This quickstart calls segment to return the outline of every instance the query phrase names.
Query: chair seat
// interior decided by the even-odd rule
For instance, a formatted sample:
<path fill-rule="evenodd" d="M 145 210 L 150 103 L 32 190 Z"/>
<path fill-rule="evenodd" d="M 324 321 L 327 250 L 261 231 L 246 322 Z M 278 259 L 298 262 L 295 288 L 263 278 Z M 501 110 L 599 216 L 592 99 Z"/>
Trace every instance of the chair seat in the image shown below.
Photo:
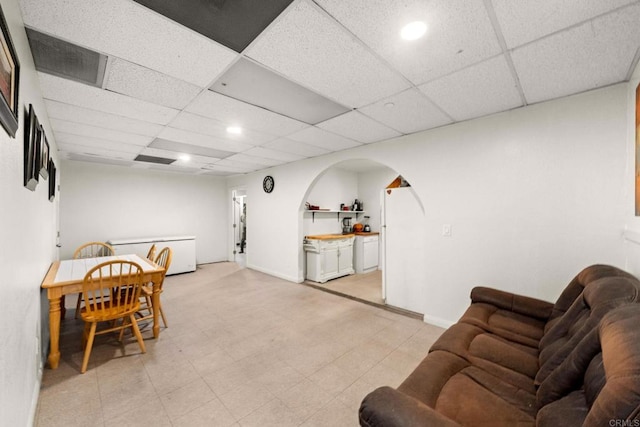
<path fill-rule="evenodd" d="M 123 307 L 118 305 L 112 306 L 111 300 L 104 303 L 105 308 L 101 316 L 89 315 L 87 312 L 86 307 L 82 307 L 80 313 L 82 320 L 90 322 L 98 322 L 110 320 L 114 317 L 123 317 L 136 312 L 139 310 L 140 306 L 139 302 L 133 306 L 130 310 L 123 310 Z"/>

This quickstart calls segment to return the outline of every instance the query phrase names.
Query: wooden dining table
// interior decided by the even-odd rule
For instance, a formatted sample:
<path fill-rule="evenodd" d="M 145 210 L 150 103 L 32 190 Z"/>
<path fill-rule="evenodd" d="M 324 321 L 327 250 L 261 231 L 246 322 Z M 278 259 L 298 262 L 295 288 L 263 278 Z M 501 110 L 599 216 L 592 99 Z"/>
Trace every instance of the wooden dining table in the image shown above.
<path fill-rule="evenodd" d="M 52 263 L 42 283 L 41 288 L 46 289 L 49 303 L 50 347 L 48 362 L 51 369 L 58 369 L 60 357 L 59 342 L 62 307 L 61 306 L 61 299 L 63 295 L 78 293 L 82 292 L 82 286 L 85 275 L 93 267 L 104 262 L 116 260 L 132 261 L 140 265 L 142 269 L 145 282 L 153 282 L 152 306 L 153 312 L 153 335 L 156 339 L 159 335 L 159 300 L 160 288 L 165 272 L 164 268 L 145 258 L 134 254 L 56 261 Z"/>

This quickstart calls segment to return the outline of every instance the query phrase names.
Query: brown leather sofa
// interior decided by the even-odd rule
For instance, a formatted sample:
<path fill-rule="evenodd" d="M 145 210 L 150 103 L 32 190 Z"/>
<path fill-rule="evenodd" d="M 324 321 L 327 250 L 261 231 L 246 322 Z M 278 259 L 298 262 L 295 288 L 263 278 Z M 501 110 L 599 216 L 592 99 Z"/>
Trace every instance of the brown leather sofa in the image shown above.
<path fill-rule="evenodd" d="M 487 288 L 474 288 L 471 294 L 472 303 L 458 323 L 447 329 L 431 348 L 429 353 L 414 371 L 397 389 L 382 386 L 366 396 L 360 407 L 359 416 L 361 426 L 541 426 L 577 425 L 592 426 L 640 426 L 640 288 L 640 280 L 612 266 L 594 265 L 580 272 L 568 285 L 554 304 Z"/>

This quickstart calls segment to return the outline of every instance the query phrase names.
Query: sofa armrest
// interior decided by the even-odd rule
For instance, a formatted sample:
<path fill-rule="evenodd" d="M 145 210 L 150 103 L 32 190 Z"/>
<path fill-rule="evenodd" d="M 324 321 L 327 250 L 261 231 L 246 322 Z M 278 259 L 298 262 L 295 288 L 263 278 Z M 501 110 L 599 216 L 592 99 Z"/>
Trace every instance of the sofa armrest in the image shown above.
<path fill-rule="evenodd" d="M 377 389 L 367 395 L 364 399 L 360 407 L 359 414 L 360 425 L 364 427 L 392 427 L 396 426 L 401 427 L 423 426 L 460 427 L 460 424 L 437 412 L 433 409 L 414 398 L 398 391 L 390 387 L 385 386 Z"/>
<path fill-rule="evenodd" d="M 553 304 L 546 301 L 520 295 L 485 287 L 474 287 L 471 292 L 471 299 L 473 303 L 483 303 L 490 304 L 502 309 L 511 311 L 520 314 L 544 320 L 548 319 L 552 312 Z"/>

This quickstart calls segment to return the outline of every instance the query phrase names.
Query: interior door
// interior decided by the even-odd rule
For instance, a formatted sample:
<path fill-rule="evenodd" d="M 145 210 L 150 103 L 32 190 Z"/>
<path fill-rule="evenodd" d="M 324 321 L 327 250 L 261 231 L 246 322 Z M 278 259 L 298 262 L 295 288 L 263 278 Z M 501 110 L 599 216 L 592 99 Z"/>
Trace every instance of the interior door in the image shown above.
<path fill-rule="evenodd" d="M 386 303 L 393 306 L 420 313 L 424 313 L 426 301 L 423 267 L 424 263 L 424 215 L 416 195 L 410 187 L 386 189 L 384 195 L 383 235 L 384 249 L 384 263 L 383 273 L 386 297 Z"/>

